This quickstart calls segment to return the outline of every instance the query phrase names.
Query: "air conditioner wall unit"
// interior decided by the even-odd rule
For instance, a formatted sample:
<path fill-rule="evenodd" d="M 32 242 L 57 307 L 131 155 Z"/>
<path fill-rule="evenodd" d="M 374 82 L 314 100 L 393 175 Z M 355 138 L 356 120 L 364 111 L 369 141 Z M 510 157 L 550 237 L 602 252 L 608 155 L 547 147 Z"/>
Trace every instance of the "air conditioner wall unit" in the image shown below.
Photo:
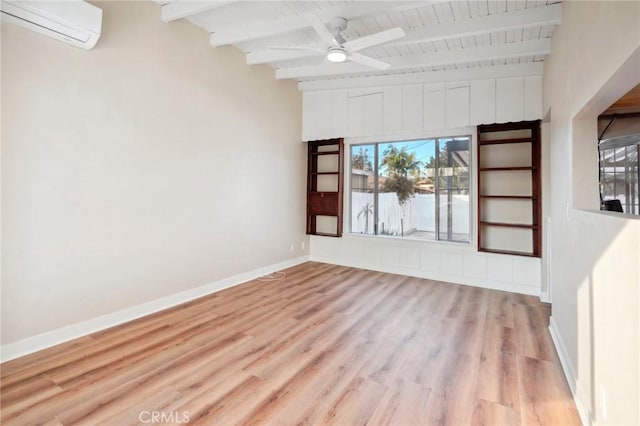
<path fill-rule="evenodd" d="M 0 7 L 3 21 L 13 23 L 47 36 L 54 38 L 83 49 L 88 50 L 95 46 L 101 34 L 102 10 L 97 7 L 83 1 L 13 1 L 1 0 Z"/>

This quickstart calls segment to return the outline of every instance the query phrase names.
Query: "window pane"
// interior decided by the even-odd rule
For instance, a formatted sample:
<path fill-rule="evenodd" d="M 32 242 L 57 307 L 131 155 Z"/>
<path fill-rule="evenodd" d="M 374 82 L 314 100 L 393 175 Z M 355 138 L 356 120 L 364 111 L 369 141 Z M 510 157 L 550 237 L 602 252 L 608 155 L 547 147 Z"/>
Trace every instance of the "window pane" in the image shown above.
<path fill-rule="evenodd" d="M 640 198 L 638 180 L 638 150 L 639 144 L 635 141 L 619 141 L 611 140 L 606 142 L 609 147 L 607 148 L 600 147 L 600 174 L 601 192 L 602 200 L 606 201 L 615 199 L 619 200 L 624 213 L 633 214 L 640 214 Z"/>
<path fill-rule="evenodd" d="M 435 235 L 434 175 L 428 177 L 425 165 L 435 163 L 435 140 L 421 140 L 394 143 L 383 143 L 378 145 L 378 168 L 379 172 L 378 205 L 379 212 L 378 225 L 379 234 L 404 237 L 434 239 Z"/>
<path fill-rule="evenodd" d="M 634 214 L 640 214 L 639 208 L 640 206 L 639 175 L 638 153 L 640 150 L 640 144 L 627 147 L 627 156 L 629 163 L 629 171 L 628 178 L 630 196 L 629 213 Z"/>
<path fill-rule="evenodd" d="M 612 149 L 603 149 L 600 154 L 601 168 L 601 182 L 602 200 L 609 200 L 614 199 L 615 183 L 615 172 L 614 161 L 615 151 Z"/>
<path fill-rule="evenodd" d="M 375 145 L 355 145 L 351 147 L 351 232 L 358 233 L 373 234 L 375 221 L 374 216 L 374 169 L 373 169 L 375 149 Z"/>
<path fill-rule="evenodd" d="M 619 199 L 622 205 L 625 206 L 626 202 L 625 192 L 626 188 L 625 174 L 626 158 L 625 151 L 625 147 L 615 148 L 615 187 L 614 198 Z"/>
<path fill-rule="evenodd" d="M 462 138 L 439 139 L 439 170 L 438 174 L 439 204 L 438 210 L 439 216 L 439 239 L 453 241 L 470 241 L 470 192 L 469 163 L 470 159 L 469 150 L 469 137 Z"/>
<path fill-rule="evenodd" d="M 417 237 L 428 239 L 436 239 L 436 140 L 428 140 L 421 148 L 419 159 L 423 164 L 424 173 L 416 184 L 416 202 L 418 206 L 419 215 L 415 235 Z"/>

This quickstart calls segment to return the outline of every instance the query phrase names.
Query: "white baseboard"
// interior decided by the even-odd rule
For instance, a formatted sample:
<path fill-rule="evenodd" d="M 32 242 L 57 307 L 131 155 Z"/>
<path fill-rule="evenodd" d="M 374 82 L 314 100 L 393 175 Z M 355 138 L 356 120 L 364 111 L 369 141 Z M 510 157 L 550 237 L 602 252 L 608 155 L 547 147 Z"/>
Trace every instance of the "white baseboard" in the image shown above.
<path fill-rule="evenodd" d="M 263 267 L 178 293 L 135 306 L 50 331 L 2 346 L 0 350 L 0 361 L 4 362 L 78 338 L 102 330 L 181 304 L 218 291 L 241 284 L 272 272 L 300 264 L 309 260 L 309 256 L 302 256 Z"/>
<path fill-rule="evenodd" d="M 310 255 L 310 260 L 313 261 L 371 270 L 381 272 L 404 275 L 420 278 L 484 288 L 536 296 L 540 297 L 540 292 L 538 287 L 471 277 L 466 277 L 458 275 L 452 275 L 435 272 L 429 272 L 411 268 L 405 268 L 380 264 L 370 264 L 365 262 L 331 258 L 322 256 Z"/>
<path fill-rule="evenodd" d="M 544 303 L 551 303 L 551 299 L 550 294 L 548 291 L 541 291 L 539 297 L 540 301 Z"/>
<path fill-rule="evenodd" d="M 577 381 L 574 367 L 571 362 L 564 344 L 558 330 L 557 325 L 553 317 L 551 317 L 549 328 L 550 334 L 560 360 L 565 376 L 570 388 L 583 425 L 590 426 L 593 424 L 592 417 L 590 413 L 587 395 L 582 388 L 581 384 Z M 587 401 L 586 405 L 582 402 Z"/>

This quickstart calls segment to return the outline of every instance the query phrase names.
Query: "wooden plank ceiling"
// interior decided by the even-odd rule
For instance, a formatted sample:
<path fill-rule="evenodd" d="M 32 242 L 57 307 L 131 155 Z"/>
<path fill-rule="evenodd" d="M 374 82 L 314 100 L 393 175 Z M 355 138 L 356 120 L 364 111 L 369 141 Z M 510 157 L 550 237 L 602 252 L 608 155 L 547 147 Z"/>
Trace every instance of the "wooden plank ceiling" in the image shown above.
<path fill-rule="evenodd" d="M 184 18 L 209 31 L 212 47 L 232 45 L 245 52 L 248 65 L 267 64 L 274 68 L 276 78 L 297 80 L 302 88 L 320 84 L 346 85 L 354 78 L 360 84 L 367 79 L 393 79 L 400 83 L 417 74 L 430 76 L 454 71 L 462 79 L 482 78 L 493 73 L 502 77 L 541 74 L 543 61 L 551 49 L 550 38 L 561 17 L 560 4 L 555 0 L 537 0 L 515 1 L 508 0 L 418 1 L 219 1 L 157 0 L 162 4 L 161 19 L 166 22 Z M 348 60 L 343 63 L 331 63 L 326 59 L 327 41 L 322 39 L 311 24 L 316 17 L 329 28 L 336 25 L 338 17 L 347 19 L 347 27 L 341 34 L 346 42 L 394 28 L 402 28 L 405 36 L 386 43 L 362 49 L 359 53 L 389 64 L 387 69 L 381 70 Z M 283 47 L 316 49 L 308 51 L 280 49 Z"/>
<path fill-rule="evenodd" d="M 619 99 L 606 110 L 601 115 L 624 114 L 636 114 L 640 113 L 640 83 L 632 89 Z"/>

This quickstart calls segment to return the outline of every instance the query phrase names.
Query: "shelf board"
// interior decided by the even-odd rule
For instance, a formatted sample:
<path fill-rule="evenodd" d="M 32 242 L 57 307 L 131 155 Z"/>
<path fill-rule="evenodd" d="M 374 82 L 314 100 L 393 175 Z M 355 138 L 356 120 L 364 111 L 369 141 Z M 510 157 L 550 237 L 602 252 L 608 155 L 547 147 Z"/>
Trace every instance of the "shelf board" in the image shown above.
<path fill-rule="evenodd" d="M 527 138 L 519 138 L 503 139 L 479 141 L 479 145 L 489 145 L 501 144 L 524 143 L 531 143 L 533 142 L 533 138 L 529 137 Z"/>
<path fill-rule="evenodd" d="M 478 251 L 483 252 L 499 254 L 515 255 L 531 257 L 539 257 L 534 254 L 530 252 L 525 252 L 509 250 L 490 249 L 486 248 L 479 248 Z"/>
<path fill-rule="evenodd" d="M 530 224 L 509 223 L 505 222 L 496 222 L 480 221 L 479 223 L 482 225 L 487 226 L 506 227 L 519 228 L 532 229 L 536 229 L 537 227 L 536 225 Z"/>
<path fill-rule="evenodd" d="M 532 196 L 520 195 L 480 195 L 480 198 L 498 199 L 502 199 L 531 200 L 537 200 L 537 197 Z"/>
<path fill-rule="evenodd" d="M 312 152 L 311 155 L 339 155 L 340 153 L 340 151 L 322 151 L 318 152 Z"/>
<path fill-rule="evenodd" d="M 524 166 L 522 167 L 483 167 L 479 169 L 481 172 L 492 171 L 528 171 L 537 169 L 534 167 L 528 166 Z"/>
<path fill-rule="evenodd" d="M 501 132 L 505 131 L 520 130 L 533 130 L 538 128 L 540 120 L 532 120 L 530 121 L 513 122 L 497 124 L 499 123 L 489 124 L 482 124 L 478 126 L 479 132 L 484 133 Z"/>
<path fill-rule="evenodd" d="M 314 175 L 339 175 L 339 172 L 312 172 L 309 174 Z"/>
<path fill-rule="evenodd" d="M 309 234 L 307 235 L 313 235 L 329 237 L 340 237 L 340 235 L 329 233 L 315 232 L 317 233 Z"/>

